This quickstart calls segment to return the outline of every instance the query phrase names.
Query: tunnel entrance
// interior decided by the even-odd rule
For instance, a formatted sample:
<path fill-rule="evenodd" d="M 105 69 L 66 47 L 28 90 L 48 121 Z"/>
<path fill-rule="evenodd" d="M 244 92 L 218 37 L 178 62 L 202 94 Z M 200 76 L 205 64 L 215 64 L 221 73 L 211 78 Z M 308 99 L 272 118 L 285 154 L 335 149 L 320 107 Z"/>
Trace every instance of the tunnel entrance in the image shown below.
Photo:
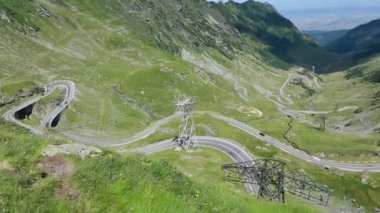
<path fill-rule="evenodd" d="M 56 127 L 58 125 L 61 118 L 62 113 L 59 114 L 52 120 L 51 125 L 52 128 Z"/>
<path fill-rule="evenodd" d="M 33 109 L 35 104 L 34 103 L 24 108 L 17 111 L 16 111 L 14 115 L 16 119 L 20 120 L 29 119 L 30 115 L 32 115 Z"/>

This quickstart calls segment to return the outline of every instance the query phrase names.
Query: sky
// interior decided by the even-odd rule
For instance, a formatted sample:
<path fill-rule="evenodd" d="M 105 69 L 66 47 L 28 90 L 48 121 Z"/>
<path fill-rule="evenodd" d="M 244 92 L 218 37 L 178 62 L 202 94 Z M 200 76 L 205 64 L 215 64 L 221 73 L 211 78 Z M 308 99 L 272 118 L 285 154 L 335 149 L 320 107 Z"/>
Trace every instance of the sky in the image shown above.
<path fill-rule="evenodd" d="M 273 5 L 280 11 L 294 10 L 303 9 L 317 9 L 321 8 L 342 7 L 374 7 L 372 6 L 380 7 L 380 0 L 260 0 L 258 1 L 264 2 L 268 2 Z M 246 0 L 234 0 L 237 2 L 243 2 Z M 213 0 L 216 1 L 218 0 Z"/>

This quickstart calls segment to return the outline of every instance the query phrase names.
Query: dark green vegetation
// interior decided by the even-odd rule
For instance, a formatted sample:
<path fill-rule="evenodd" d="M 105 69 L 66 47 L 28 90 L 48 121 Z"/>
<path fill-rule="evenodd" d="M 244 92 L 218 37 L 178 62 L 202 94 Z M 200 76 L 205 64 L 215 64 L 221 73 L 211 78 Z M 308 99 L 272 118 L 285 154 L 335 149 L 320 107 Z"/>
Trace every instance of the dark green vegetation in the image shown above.
<path fill-rule="evenodd" d="M 378 19 L 357 27 L 349 31 L 345 35 L 338 39 L 333 41 L 325 46 L 328 50 L 342 55 L 342 58 L 336 63 L 331 66 L 330 70 L 345 69 L 352 67 L 347 74 L 347 78 L 360 78 L 373 83 L 380 83 L 380 69 L 377 63 L 380 52 L 380 19 Z"/>
<path fill-rule="evenodd" d="M 341 30 L 327 31 L 313 30 L 307 31 L 309 30 L 305 30 L 304 33 L 311 36 L 317 41 L 320 46 L 325 46 L 329 43 L 342 37 L 349 31 L 347 30 Z"/>
<path fill-rule="evenodd" d="M 376 46 L 373 46 L 380 42 L 380 19 L 374 20 L 366 24 L 361 25 L 349 31 L 343 36 L 332 42 L 327 45 L 327 49 L 334 52 L 340 53 L 344 53 L 357 52 L 364 49 L 376 49 Z M 379 51 L 378 47 L 376 51 Z"/>

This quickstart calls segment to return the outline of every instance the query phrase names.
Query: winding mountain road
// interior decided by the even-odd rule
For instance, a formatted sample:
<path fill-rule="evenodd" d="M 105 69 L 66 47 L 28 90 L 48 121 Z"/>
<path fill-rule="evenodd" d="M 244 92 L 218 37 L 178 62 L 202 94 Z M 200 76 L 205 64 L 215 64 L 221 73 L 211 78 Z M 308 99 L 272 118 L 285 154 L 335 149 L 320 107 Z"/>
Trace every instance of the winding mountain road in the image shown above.
<path fill-rule="evenodd" d="M 23 123 L 15 118 L 15 113 L 20 110 L 38 102 L 40 100 L 52 94 L 55 89 L 59 87 L 63 87 L 66 91 L 65 99 L 61 105 L 57 107 L 45 117 L 42 123 L 42 127 L 51 127 L 51 123 L 57 115 L 58 116 L 71 102 L 75 94 L 75 84 L 71 81 L 55 81 L 45 86 L 44 89 L 45 90 L 44 95 L 40 95 L 33 98 L 7 111 L 3 116 L 6 121 L 9 121 L 30 130 L 34 134 L 43 135 L 43 131 L 40 129 L 34 128 Z"/>
<path fill-rule="evenodd" d="M 363 171 L 380 172 L 380 164 L 354 164 L 337 162 L 337 161 L 319 159 L 284 143 L 272 137 L 263 134 L 258 130 L 248 125 L 234 119 L 220 115 L 214 112 L 201 112 L 209 114 L 216 119 L 221 120 L 255 137 L 280 149 L 287 153 L 292 155 L 300 159 L 323 167 L 334 168 L 347 171 L 354 171 L 358 172 Z M 14 118 L 14 113 L 21 109 L 30 105 L 51 94 L 53 90 L 59 87 L 62 87 L 66 89 L 66 94 L 63 103 L 46 116 L 43 122 L 43 127 L 50 127 L 52 120 L 66 109 L 73 99 L 75 94 L 75 86 L 73 82 L 69 81 L 58 81 L 45 86 L 45 95 L 34 98 L 8 111 L 4 115 L 5 119 L 28 129 L 37 134 L 43 134 L 42 130 L 31 127 L 21 122 Z M 61 132 L 66 136 L 75 140 L 91 144 L 106 146 L 120 146 L 132 143 L 148 136 L 155 132 L 162 125 L 178 117 L 181 114 L 175 114 L 157 122 L 155 125 L 125 140 L 102 140 L 90 138 L 84 136 L 80 136 L 74 133 Z M 206 137 L 198 137 L 200 146 L 206 146 L 217 149 L 228 154 L 233 159 L 237 161 L 244 161 L 251 160 L 254 158 L 243 148 L 238 146 L 230 140 L 220 138 Z M 174 146 L 167 141 L 142 148 L 138 148 L 139 152 L 147 153 L 160 151 Z"/>
<path fill-rule="evenodd" d="M 52 123 L 54 119 L 66 109 L 72 101 L 74 97 L 75 93 L 75 84 L 71 81 L 59 81 L 48 85 L 45 87 L 45 91 L 50 94 L 54 90 L 59 87 L 64 88 L 66 92 L 65 95 L 64 101 L 59 105 L 45 117 L 42 123 L 42 126 L 48 128 L 52 127 Z"/>
<path fill-rule="evenodd" d="M 286 87 L 289 83 L 292 77 L 292 74 L 289 74 L 288 77 L 281 87 L 280 86 L 279 92 L 281 97 L 287 101 L 288 102 L 284 104 L 290 105 L 294 103 L 292 99 L 288 98 L 285 93 L 285 89 Z"/>
<path fill-rule="evenodd" d="M 320 111 L 310 110 L 295 110 L 291 109 L 286 105 L 290 105 L 294 104 L 294 101 L 286 95 L 285 90 L 286 86 L 289 84 L 291 79 L 297 77 L 301 79 L 306 83 L 308 87 L 313 88 L 313 87 L 322 88 L 318 81 L 318 78 L 312 74 L 313 80 L 312 80 L 305 76 L 295 73 L 289 73 L 287 78 L 280 88 L 279 91 L 279 96 L 274 94 L 270 91 L 266 89 L 259 85 L 254 85 L 254 88 L 259 92 L 269 101 L 270 101 L 276 105 L 279 112 L 298 121 L 309 125 L 317 128 L 320 126 L 307 119 L 307 115 L 327 115 L 331 113 L 342 112 L 348 110 L 354 111 L 360 108 L 356 106 L 345 106 L 337 109 L 331 110 Z M 378 130 L 380 127 L 380 123 L 364 130 L 347 130 L 341 131 L 346 127 L 340 127 L 336 125 L 330 124 L 326 126 L 331 130 L 340 133 L 369 133 Z"/>

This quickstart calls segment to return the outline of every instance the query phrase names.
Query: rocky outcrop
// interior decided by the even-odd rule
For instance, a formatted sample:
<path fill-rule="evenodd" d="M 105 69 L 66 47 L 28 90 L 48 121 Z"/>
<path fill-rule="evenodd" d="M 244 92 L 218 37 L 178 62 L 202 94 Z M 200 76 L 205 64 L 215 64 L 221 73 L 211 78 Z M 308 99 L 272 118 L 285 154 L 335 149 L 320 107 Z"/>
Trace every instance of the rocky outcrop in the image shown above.
<path fill-rule="evenodd" d="M 80 156 L 83 160 L 86 157 L 94 157 L 98 155 L 103 152 L 101 150 L 95 147 L 81 144 L 64 144 L 60 145 L 51 145 L 47 146 L 43 152 L 44 155 L 49 157 L 54 156 L 58 154 L 71 154 Z"/>

